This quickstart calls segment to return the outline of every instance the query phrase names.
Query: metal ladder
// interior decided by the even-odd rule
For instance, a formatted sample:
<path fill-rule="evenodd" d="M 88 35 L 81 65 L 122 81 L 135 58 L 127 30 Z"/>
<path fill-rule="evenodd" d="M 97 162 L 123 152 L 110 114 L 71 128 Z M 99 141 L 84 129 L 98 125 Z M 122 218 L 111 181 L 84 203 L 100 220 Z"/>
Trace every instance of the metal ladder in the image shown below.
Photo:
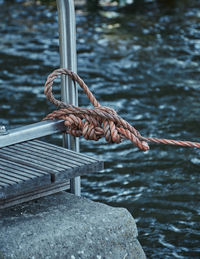
<path fill-rule="evenodd" d="M 44 121 L 25 126 L 7 131 L 3 125 L 0 129 L 0 209 L 11 206 L 37 198 L 55 193 L 70 188 L 71 192 L 80 196 L 80 176 L 103 169 L 103 162 L 79 153 L 79 143 L 78 139 L 63 133 L 63 147 L 59 147 L 48 143 L 43 142 L 37 139 L 45 136 L 64 131 L 64 124 L 62 120 L 57 121 Z M 77 73 L 76 52 L 76 39 L 75 16 L 74 4 L 73 0 L 57 0 L 59 31 L 59 38 L 60 66 L 71 70 Z M 61 83 L 61 97 L 63 102 L 78 105 L 78 91 L 74 86 L 72 80 L 62 74 Z"/>

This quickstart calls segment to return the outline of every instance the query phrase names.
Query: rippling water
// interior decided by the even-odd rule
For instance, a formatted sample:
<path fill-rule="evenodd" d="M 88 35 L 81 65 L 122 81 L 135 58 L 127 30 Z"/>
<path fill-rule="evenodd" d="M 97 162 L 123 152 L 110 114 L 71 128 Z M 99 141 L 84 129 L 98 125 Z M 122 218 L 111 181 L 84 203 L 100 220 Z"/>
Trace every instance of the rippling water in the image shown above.
<path fill-rule="evenodd" d="M 167 4 L 161 0 L 156 3 L 144 3 L 135 9 L 124 12 L 118 12 L 113 8 L 93 14 L 81 9 L 77 9 L 77 29 L 78 71 L 102 105 L 109 106 L 117 110 L 120 115 L 131 123 L 145 136 L 162 137 L 200 141 L 200 101 L 200 6 L 198 0 L 172 1 Z M 139 238 L 148 258 L 199 258 L 200 220 L 199 185 L 200 161 L 200 151 L 196 149 L 151 144 L 151 150 L 144 153 L 139 151 L 130 143 L 126 141 L 119 145 L 107 145 L 104 140 L 94 143 L 81 140 L 81 150 L 91 155 L 95 155 L 105 161 L 105 170 L 100 173 L 95 173 L 82 179 L 82 185 L 83 195 L 97 201 L 101 201 L 114 206 L 122 206 L 127 208 L 133 215 L 137 222 L 139 233 Z M 59 65 L 57 17 L 55 5 L 46 5 L 37 4 L 33 1 L 0 1 L 0 121 L 10 128 L 39 121 L 54 108 L 46 100 L 43 94 L 43 85 L 48 74 Z M 87 106 L 89 100 L 80 92 L 80 105 Z M 56 96 L 59 96 L 59 83 L 55 88 Z M 58 142 L 60 137 L 55 136 L 53 141 Z"/>

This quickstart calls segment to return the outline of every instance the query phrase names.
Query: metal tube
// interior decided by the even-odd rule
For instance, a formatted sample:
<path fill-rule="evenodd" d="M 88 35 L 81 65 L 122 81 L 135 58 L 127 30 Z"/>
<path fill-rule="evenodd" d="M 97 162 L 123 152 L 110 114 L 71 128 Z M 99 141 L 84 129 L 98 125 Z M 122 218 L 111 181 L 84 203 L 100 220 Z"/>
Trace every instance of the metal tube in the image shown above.
<path fill-rule="evenodd" d="M 55 121 L 43 121 L 13 129 L 7 131 L 7 134 L 0 135 L 0 148 L 14 144 L 42 137 L 60 132 L 64 132 L 65 130 L 64 120 L 57 120 Z"/>
<path fill-rule="evenodd" d="M 60 62 L 60 66 L 63 68 L 67 68 L 73 71 L 73 72 L 77 72 L 77 67 L 76 44 L 76 26 L 75 17 L 74 0 L 57 0 L 58 19 L 59 27 L 59 40 Z M 61 82 L 61 97 L 62 101 L 71 104 L 78 105 L 78 93 L 77 86 L 72 82 L 71 78 L 62 75 Z M 63 145 L 69 149 L 79 152 L 79 139 L 73 137 L 69 135 L 64 135 L 63 140 Z M 71 192 L 76 195 L 80 196 L 80 177 L 76 177 L 70 181 Z"/>

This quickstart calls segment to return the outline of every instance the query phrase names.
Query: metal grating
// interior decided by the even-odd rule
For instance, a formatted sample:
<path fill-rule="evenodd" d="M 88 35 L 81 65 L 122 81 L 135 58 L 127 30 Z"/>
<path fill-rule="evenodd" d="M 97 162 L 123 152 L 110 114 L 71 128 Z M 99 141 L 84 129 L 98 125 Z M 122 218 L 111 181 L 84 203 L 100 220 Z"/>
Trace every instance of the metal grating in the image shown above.
<path fill-rule="evenodd" d="M 79 153 L 61 147 L 37 140 L 29 141 L 9 146 L 0 148 L 0 209 L 2 204 L 5 203 L 6 199 L 8 200 L 26 193 L 32 193 L 36 194 L 37 190 L 48 189 L 49 186 L 52 191 L 53 185 L 60 190 L 60 187 L 63 183 L 72 178 L 93 172 L 98 171 L 103 169 L 103 162 Z"/>

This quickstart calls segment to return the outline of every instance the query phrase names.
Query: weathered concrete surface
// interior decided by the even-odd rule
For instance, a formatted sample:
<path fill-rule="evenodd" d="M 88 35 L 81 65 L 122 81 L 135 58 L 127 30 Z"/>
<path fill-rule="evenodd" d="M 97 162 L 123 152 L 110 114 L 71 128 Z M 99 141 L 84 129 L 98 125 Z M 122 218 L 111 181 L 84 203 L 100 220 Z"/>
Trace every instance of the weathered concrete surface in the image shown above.
<path fill-rule="evenodd" d="M 134 220 L 128 211 L 122 208 L 115 208 L 99 203 L 93 202 L 87 199 L 73 196 L 75 195 L 64 192 L 20 205 L 0 211 L 0 258 L 13 258 L 22 259 L 27 258 L 44 259 L 53 258 L 57 259 L 61 258 L 72 259 L 94 259 L 92 258 L 101 259 L 142 259 L 146 257 L 137 239 L 137 229 Z"/>

